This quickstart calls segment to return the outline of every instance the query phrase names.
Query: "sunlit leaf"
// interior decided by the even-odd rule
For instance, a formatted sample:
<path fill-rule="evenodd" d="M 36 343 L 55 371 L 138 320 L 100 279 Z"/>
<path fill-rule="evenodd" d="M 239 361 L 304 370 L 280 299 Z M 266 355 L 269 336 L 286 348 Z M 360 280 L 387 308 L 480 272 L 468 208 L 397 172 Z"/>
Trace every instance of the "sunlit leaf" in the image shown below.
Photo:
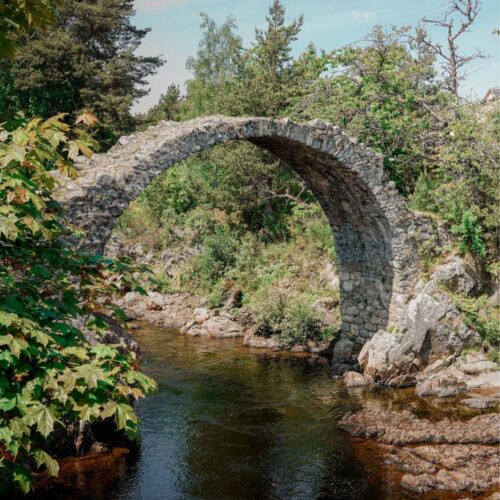
<path fill-rule="evenodd" d="M 34 457 L 37 465 L 36 467 L 45 466 L 47 471 L 50 476 L 57 476 L 59 472 L 59 463 L 44 451 L 39 449 L 33 452 Z"/>
<path fill-rule="evenodd" d="M 96 126 L 99 122 L 97 116 L 93 113 L 89 111 L 84 111 L 77 116 L 76 120 L 76 124 L 84 122 L 83 123 L 90 127 L 92 127 Z"/>
<path fill-rule="evenodd" d="M 36 425 L 36 429 L 46 438 L 53 430 L 55 419 L 50 409 L 43 405 L 37 405 L 36 407 L 32 407 L 23 418 L 24 422 L 28 425 Z"/>
<path fill-rule="evenodd" d="M 12 143 L 9 147 L 5 155 L 2 159 L 2 165 L 7 166 L 11 161 L 15 161 L 21 163 L 22 163 L 25 157 L 26 153 L 26 148 L 18 144 Z"/>

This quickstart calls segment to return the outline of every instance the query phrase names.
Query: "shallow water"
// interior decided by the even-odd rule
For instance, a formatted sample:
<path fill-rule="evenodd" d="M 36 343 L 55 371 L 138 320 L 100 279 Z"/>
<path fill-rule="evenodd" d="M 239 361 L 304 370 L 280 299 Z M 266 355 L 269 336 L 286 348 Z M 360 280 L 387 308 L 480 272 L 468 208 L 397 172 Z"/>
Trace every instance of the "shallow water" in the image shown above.
<path fill-rule="evenodd" d="M 323 358 L 276 353 L 243 347 L 238 339 L 221 340 L 192 338 L 172 330 L 144 327 L 133 333 L 143 352 L 143 370 L 158 381 L 159 391 L 139 403 L 138 412 L 142 421 L 140 451 L 137 460 L 115 459 L 114 466 L 96 461 L 94 466 L 71 480 L 71 489 L 51 491 L 51 498 L 162 499 L 371 499 L 411 498 L 385 478 L 373 473 L 378 459 L 372 455 L 367 466 L 362 466 L 348 437 L 335 427 L 344 412 L 364 406 L 400 409 L 409 407 L 424 416 L 438 418 L 449 414 L 453 406 L 430 409 L 404 391 L 387 391 L 347 390 L 342 382 L 328 377 L 328 361 Z"/>

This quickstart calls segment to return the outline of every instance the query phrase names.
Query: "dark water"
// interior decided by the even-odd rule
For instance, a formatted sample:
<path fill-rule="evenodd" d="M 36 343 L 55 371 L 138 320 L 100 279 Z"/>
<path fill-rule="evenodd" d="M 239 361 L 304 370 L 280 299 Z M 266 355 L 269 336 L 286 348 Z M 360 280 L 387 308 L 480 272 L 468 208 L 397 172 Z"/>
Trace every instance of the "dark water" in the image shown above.
<path fill-rule="evenodd" d="M 344 387 L 328 378 L 326 361 L 308 357 L 300 358 L 267 353 L 242 347 L 239 341 L 195 339 L 173 332 L 144 330 L 136 335 L 144 353 L 144 370 L 159 382 L 159 392 L 141 403 L 138 410 L 142 421 L 142 439 L 140 459 L 114 498 L 127 499 L 143 498 L 148 499 L 249 499 L 376 498 L 361 468 L 354 459 L 345 436 L 336 430 L 335 424 L 351 404 Z"/>
<path fill-rule="evenodd" d="M 140 402 L 138 412 L 142 421 L 140 451 L 136 460 L 104 456 L 88 470 L 78 461 L 76 474 L 73 465 L 65 483 L 71 488 L 55 490 L 50 498 L 163 499 L 338 499 L 385 499 L 408 498 L 385 478 L 375 475 L 358 461 L 348 437 L 336 428 L 336 423 L 346 411 L 365 406 L 401 409 L 411 404 L 415 412 L 424 414 L 428 411 L 399 393 L 375 394 L 361 390 L 348 392 L 342 382 L 330 379 L 327 374 L 328 362 L 323 358 L 300 357 L 246 348 L 237 340 L 212 340 L 191 338 L 174 331 L 143 328 L 134 333 L 143 351 L 143 370 L 158 381 L 160 391 Z M 375 454 L 372 463 L 379 459 Z"/>

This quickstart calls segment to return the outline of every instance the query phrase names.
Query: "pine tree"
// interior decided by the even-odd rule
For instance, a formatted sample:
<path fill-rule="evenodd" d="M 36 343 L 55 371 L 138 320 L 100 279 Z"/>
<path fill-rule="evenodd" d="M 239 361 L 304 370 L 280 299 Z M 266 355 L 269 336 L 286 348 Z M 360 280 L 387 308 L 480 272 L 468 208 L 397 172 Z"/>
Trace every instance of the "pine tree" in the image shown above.
<path fill-rule="evenodd" d="M 137 117 L 140 122 L 140 128 L 145 128 L 150 125 L 158 122 L 164 120 L 174 121 L 179 119 L 181 94 L 179 86 L 174 84 L 168 86 L 166 93 L 162 94 L 157 104 L 155 105 L 146 113 Z"/>
<path fill-rule="evenodd" d="M 130 23 L 134 13 L 133 0 L 67 0 L 58 14 L 55 24 L 45 31 L 24 39 L 14 62 L 4 61 L 0 70 L 0 114 L 14 110 L 22 110 L 29 116 L 36 115 L 48 117 L 61 112 L 68 113 L 70 118 L 82 110 L 91 110 L 97 115 L 102 125 L 99 138 L 105 146 L 112 144 L 117 137 L 132 130 L 136 122 L 130 112 L 133 102 L 148 92 L 144 87 L 148 78 L 163 62 L 160 57 L 146 57 L 134 54 L 149 29 L 139 29 Z"/>
<path fill-rule="evenodd" d="M 265 30 L 256 30 L 256 41 L 254 47 L 254 60 L 252 70 L 253 75 L 251 89 L 255 96 L 256 114 L 270 116 L 275 116 L 287 106 L 288 102 L 289 88 L 294 78 L 294 68 L 291 55 L 291 43 L 296 40 L 301 30 L 303 22 L 303 15 L 288 25 L 285 24 L 285 9 L 279 0 L 274 0 L 269 10 L 269 14 L 266 18 L 268 24 Z"/>

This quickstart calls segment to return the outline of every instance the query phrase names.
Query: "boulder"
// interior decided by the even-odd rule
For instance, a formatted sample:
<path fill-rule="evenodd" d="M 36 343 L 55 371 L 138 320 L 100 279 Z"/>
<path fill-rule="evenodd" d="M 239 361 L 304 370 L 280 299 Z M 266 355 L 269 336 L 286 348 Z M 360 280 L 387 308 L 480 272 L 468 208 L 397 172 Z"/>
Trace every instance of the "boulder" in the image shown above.
<path fill-rule="evenodd" d="M 358 350 L 357 345 L 351 339 L 343 338 L 334 344 L 331 365 L 331 374 L 340 376 L 349 371 L 352 371 L 357 362 L 356 358 Z"/>
<path fill-rule="evenodd" d="M 347 387 L 356 387 L 365 386 L 371 383 L 370 382 L 369 378 L 360 373 L 352 371 L 344 373 L 344 381 Z"/>
<path fill-rule="evenodd" d="M 436 359 L 435 361 L 426 367 L 423 371 L 424 374 L 428 374 L 438 372 L 450 365 L 455 359 L 455 357 L 453 356 L 447 356 L 449 357 Z"/>
<path fill-rule="evenodd" d="M 339 300 L 335 297 L 326 297 L 317 300 L 312 303 L 311 306 L 314 309 L 319 312 L 326 312 L 330 311 L 335 308 L 339 304 Z"/>
<path fill-rule="evenodd" d="M 364 372 L 376 380 L 394 386 L 406 386 L 416 381 L 413 375 L 436 362 L 435 370 L 441 364 L 450 364 L 463 348 L 480 343 L 480 337 L 475 331 L 465 325 L 457 308 L 450 300 L 447 294 L 435 290 L 432 282 L 422 289 L 420 293 L 407 304 L 403 310 L 394 334 L 380 329 L 363 347 L 358 357 L 358 361 Z"/>
<path fill-rule="evenodd" d="M 248 347 L 266 349 L 278 350 L 283 347 L 281 343 L 277 339 L 272 337 L 268 338 L 263 337 L 252 334 L 248 334 L 244 336 L 243 345 Z"/>
<path fill-rule="evenodd" d="M 86 327 L 88 316 L 82 317 L 78 317 L 74 322 L 74 326 L 82 332 L 89 344 L 94 345 L 99 343 L 108 344 L 118 344 L 120 352 L 133 352 L 140 355 L 140 349 L 137 343 L 123 327 L 119 323 L 109 316 L 98 312 L 93 314 L 107 324 L 107 328 L 103 333 L 98 333 Z"/>
<path fill-rule="evenodd" d="M 469 363 L 461 364 L 460 369 L 464 372 L 468 374 L 476 374 L 487 371 L 496 370 L 498 369 L 498 365 L 492 361 L 484 360 L 486 361 L 480 361 Z"/>
<path fill-rule="evenodd" d="M 482 373 L 474 377 L 467 379 L 466 383 L 468 389 L 487 388 L 500 389 L 500 371 L 494 371 Z"/>
<path fill-rule="evenodd" d="M 122 299 L 118 301 L 119 305 L 123 306 L 127 311 L 127 313 L 135 315 L 140 317 L 146 314 L 148 310 L 146 302 L 149 300 L 147 297 L 136 292 L 129 292 L 124 295 Z"/>
<path fill-rule="evenodd" d="M 355 343 L 347 338 L 343 338 L 336 342 L 333 349 L 333 361 L 340 363 L 352 363 L 355 358 L 357 352 L 357 348 Z"/>
<path fill-rule="evenodd" d="M 431 281 L 442 284 L 452 291 L 462 293 L 468 294 L 477 289 L 479 285 L 479 280 L 478 275 L 472 267 L 461 258 L 455 255 L 451 260 L 437 267 L 432 276 Z"/>
<path fill-rule="evenodd" d="M 234 321 L 224 316 L 212 316 L 200 326 L 200 333 L 207 336 L 224 338 L 231 337 L 237 337 L 244 336 L 244 331 L 240 325 Z"/>
<path fill-rule="evenodd" d="M 467 389 L 467 385 L 465 381 L 449 373 L 442 373 L 421 382 L 416 385 L 415 392 L 418 396 L 425 396 L 448 397 L 455 396 L 463 392 Z"/>
<path fill-rule="evenodd" d="M 165 300 L 163 296 L 163 295 L 158 292 L 150 291 L 148 294 L 147 308 L 150 310 L 162 310 L 165 306 Z"/>
<path fill-rule="evenodd" d="M 394 334 L 380 329 L 363 347 L 358 356 L 358 361 L 364 373 L 377 381 L 386 381 L 395 369 L 389 360 L 389 353 L 398 346 L 398 340 Z"/>
<path fill-rule="evenodd" d="M 243 292 L 241 288 L 237 288 L 231 290 L 227 299 L 224 304 L 223 309 L 226 311 L 230 311 L 233 309 L 238 309 L 242 307 Z"/>
<path fill-rule="evenodd" d="M 404 309 L 397 329 L 402 332 L 402 339 L 399 349 L 392 354 L 396 358 L 406 355 L 419 358 L 420 362 L 425 366 L 437 359 L 451 355 L 457 356 L 464 347 L 480 343 L 480 337 L 475 331 L 465 325 L 457 308 L 451 301 L 446 293 L 436 292 L 431 295 L 424 291 L 411 300 Z"/>
<path fill-rule="evenodd" d="M 195 317 L 194 321 L 199 324 L 200 324 L 209 319 L 210 315 L 210 310 L 206 308 L 195 308 L 194 311 L 194 317 Z"/>

